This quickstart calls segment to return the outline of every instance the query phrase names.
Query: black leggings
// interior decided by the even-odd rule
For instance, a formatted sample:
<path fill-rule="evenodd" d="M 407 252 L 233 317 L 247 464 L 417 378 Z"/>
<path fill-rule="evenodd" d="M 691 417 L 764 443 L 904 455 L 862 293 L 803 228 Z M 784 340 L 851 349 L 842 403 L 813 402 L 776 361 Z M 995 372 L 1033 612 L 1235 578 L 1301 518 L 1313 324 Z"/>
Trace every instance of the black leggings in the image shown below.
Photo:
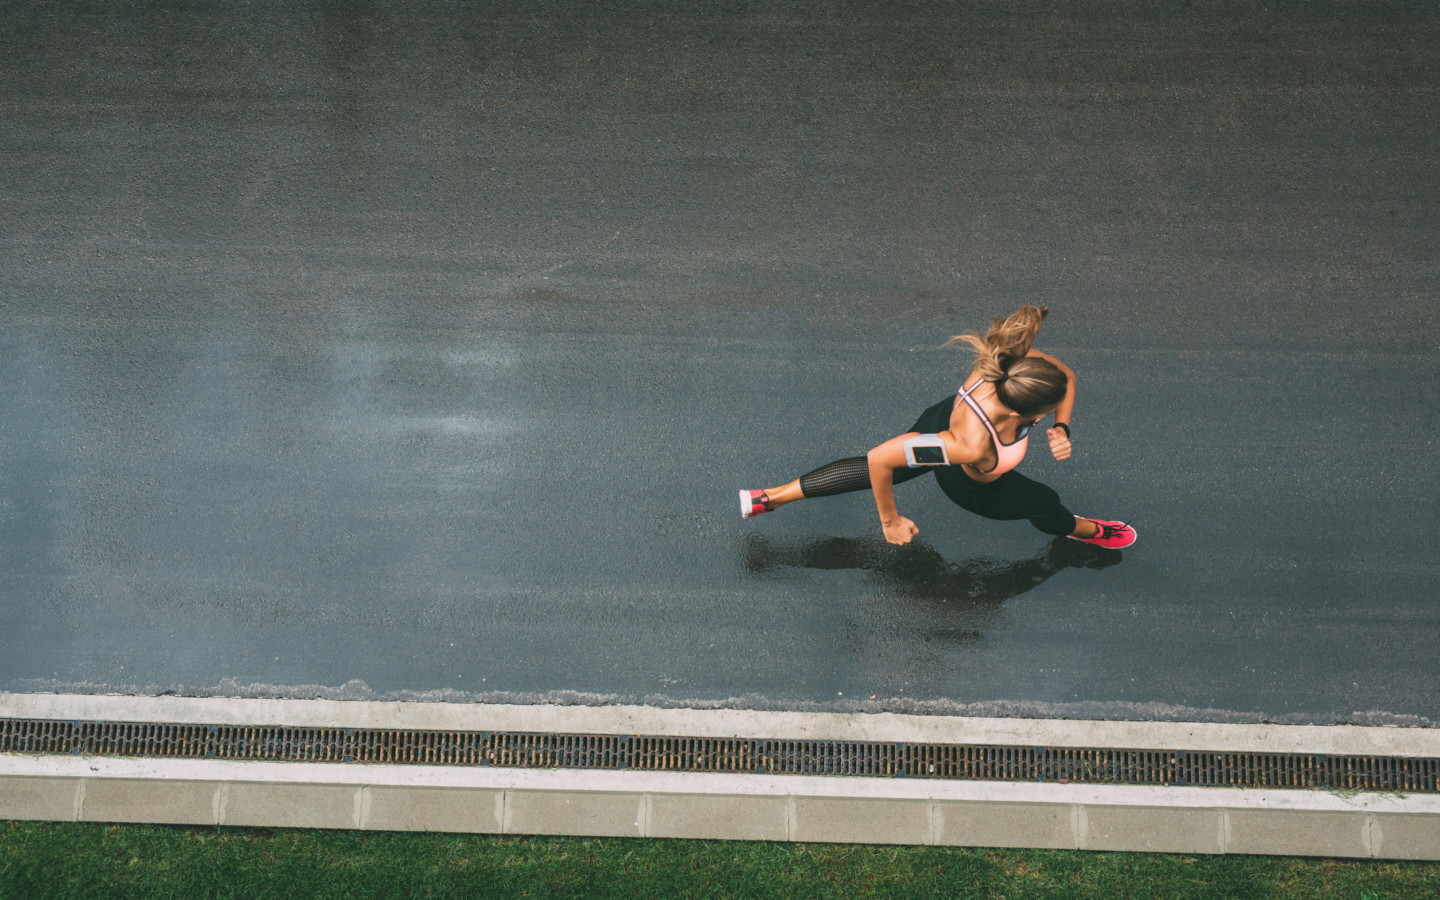
<path fill-rule="evenodd" d="M 1062 505 L 1056 492 L 1047 486 L 1012 471 L 1005 473 L 993 482 L 979 482 L 967 476 L 961 467 L 946 467 L 893 469 L 893 483 L 897 485 L 914 479 L 933 471 L 942 490 L 954 503 L 971 512 L 986 518 L 998 520 L 1028 519 L 1039 531 L 1054 535 L 1070 535 L 1075 529 L 1075 517 Z M 863 456 L 835 461 L 800 477 L 800 486 L 805 498 L 831 495 L 871 489 L 868 462 Z M 907 431 L 925 434 L 937 433 L 948 429 L 956 399 L 953 395 L 926 409 Z"/>
<path fill-rule="evenodd" d="M 933 472 L 941 488 L 950 500 L 970 512 L 994 520 L 1028 519 L 1038 530 L 1051 535 L 1069 535 L 1076 529 L 1075 517 L 1061 503 L 1058 495 L 1052 488 L 1011 470 L 992 482 L 979 482 L 969 477 L 958 466 L 893 469 L 893 483 L 897 485 Z M 832 462 L 800 477 L 800 488 L 806 498 L 833 495 L 871 489 L 868 461 L 865 457 L 853 457 Z"/>

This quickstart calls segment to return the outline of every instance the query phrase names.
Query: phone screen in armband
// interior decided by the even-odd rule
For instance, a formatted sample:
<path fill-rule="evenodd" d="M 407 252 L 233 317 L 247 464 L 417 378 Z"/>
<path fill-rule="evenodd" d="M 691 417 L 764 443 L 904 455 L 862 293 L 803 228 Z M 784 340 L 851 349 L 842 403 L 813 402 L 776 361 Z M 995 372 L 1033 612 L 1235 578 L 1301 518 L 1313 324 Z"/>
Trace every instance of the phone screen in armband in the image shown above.
<path fill-rule="evenodd" d="M 904 441 L 904 445 L 908 466 L 912 468 L 931 466 L 942 466 L 949 465 L 948 455 L 943 442 L 938 435 L 921 435 Z"/>

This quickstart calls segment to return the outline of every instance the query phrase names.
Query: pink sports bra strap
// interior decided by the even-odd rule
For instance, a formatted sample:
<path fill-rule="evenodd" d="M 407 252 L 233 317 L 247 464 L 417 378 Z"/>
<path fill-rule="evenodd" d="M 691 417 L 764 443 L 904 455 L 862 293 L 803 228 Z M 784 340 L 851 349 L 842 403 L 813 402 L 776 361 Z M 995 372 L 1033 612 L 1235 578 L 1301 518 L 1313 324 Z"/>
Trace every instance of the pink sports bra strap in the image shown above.
<path fill-rule="evenodd" d="M 967 404 L 990 433 L 998 449 L 1001 445 L 1001 440 L 993 424 L 972 396 L 972 392 L 984 382 L 982 377 L 976 381 L 974 385 L 967 387 L 963 386 L 956 395 Z"/>
<path fill-rule="evenodd" d="M 1020 430 L 1016 440 L 1008 445 L 1002 441 L 994 424 L 971 395 L 984 382 L 982 377 L 970 386 L 961 388 L 957 393 L 957 397 L 965 402 L 991 435 L 996 451 L 997 461 L 990 471 L 984 474 L 1003 473 L 1014 468 L 1023 460 L 1028 446 L 1028 426 Z"/>

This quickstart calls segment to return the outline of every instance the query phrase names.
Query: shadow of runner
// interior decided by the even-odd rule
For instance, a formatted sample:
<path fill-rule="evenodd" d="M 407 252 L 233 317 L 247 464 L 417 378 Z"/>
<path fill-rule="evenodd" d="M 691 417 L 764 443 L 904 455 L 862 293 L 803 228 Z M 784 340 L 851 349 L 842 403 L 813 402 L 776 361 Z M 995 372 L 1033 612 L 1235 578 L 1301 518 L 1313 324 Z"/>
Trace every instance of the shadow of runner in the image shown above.
<path fill-rule="evenodd" d="M 1101 569 L 1122 561 L 1122 551 L 1102 549 L 1060 536 L 1031 558 L 1008 562 L 981 556 L 953 564 L 921 539 L 896 548 L 877 536 L 862 539 L 834 537 L 776 541 L 754 533 L 743 536 L 739 548 L 743 571 L 755 577 L 778 577 L 787 569 L 861 569 L 879 581 L 878 603 L 862 604 L 848 630 L 851 652 L 884 676 L 871 689 L 894 696 L 950 690 L 935 685 L 962 664 L 945 649 L 972 646 L 996 625 L 1005 602 L 1037 587 L 1062 570 L 1074 568 Z"/>
<path fill-rule="evenodd" d="M 974 610 L 999 608 L 1005 601 L 1031 590 L 1065 568 L 1101 569 L 1122 561 L 1123 552 L 1101 548 L 1059 536 L 1034 557 L 1009 563 L 981 556 L 952 564 L 921 539 L 900 547 L 892 547 L 876 537 L 862 539 L 831 537 L 780 542 L 753 533 L 744 535 L 739 546 L 744 572 L 754 576 L 766 576 L 785 568 L 836 569 L 863 569 L 881 578 L 903 595 L 926 601 L 956 603 Z"/>

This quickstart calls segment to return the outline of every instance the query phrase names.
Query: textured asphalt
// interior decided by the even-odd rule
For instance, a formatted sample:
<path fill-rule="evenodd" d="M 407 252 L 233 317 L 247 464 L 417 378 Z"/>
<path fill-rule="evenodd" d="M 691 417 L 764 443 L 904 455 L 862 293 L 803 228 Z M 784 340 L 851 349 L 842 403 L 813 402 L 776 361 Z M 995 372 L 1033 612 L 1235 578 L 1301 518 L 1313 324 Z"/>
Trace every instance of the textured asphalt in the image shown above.
<path fill-rule="evenodd" d="M 691 3 L 127 4 L 0 2 L 0 665 L 0 689 L 284 696 L 463 698 L 1300 722 L 1440 722 L 1437 438 L 1440 434 L 1440 14 L 1431 3 Z M 1029 301 L 1052 309 L 1040 343 L 1079 373 L 1074 459 L 1058 464 L 1037 446 L 1022 470 L 1056 488 L 1076 513 L 1134 521 L 1142 540 L 1124 553 L 1102 553 L 955 509 L 928 479 L 897 491 L 921 538 L 903 550 L 884 545 L 868 494 L 815 501 L 742 523 L 735 491 L 777 484 L 890 437 L 956 387 L 965 359 L 940 343 Z"/>

